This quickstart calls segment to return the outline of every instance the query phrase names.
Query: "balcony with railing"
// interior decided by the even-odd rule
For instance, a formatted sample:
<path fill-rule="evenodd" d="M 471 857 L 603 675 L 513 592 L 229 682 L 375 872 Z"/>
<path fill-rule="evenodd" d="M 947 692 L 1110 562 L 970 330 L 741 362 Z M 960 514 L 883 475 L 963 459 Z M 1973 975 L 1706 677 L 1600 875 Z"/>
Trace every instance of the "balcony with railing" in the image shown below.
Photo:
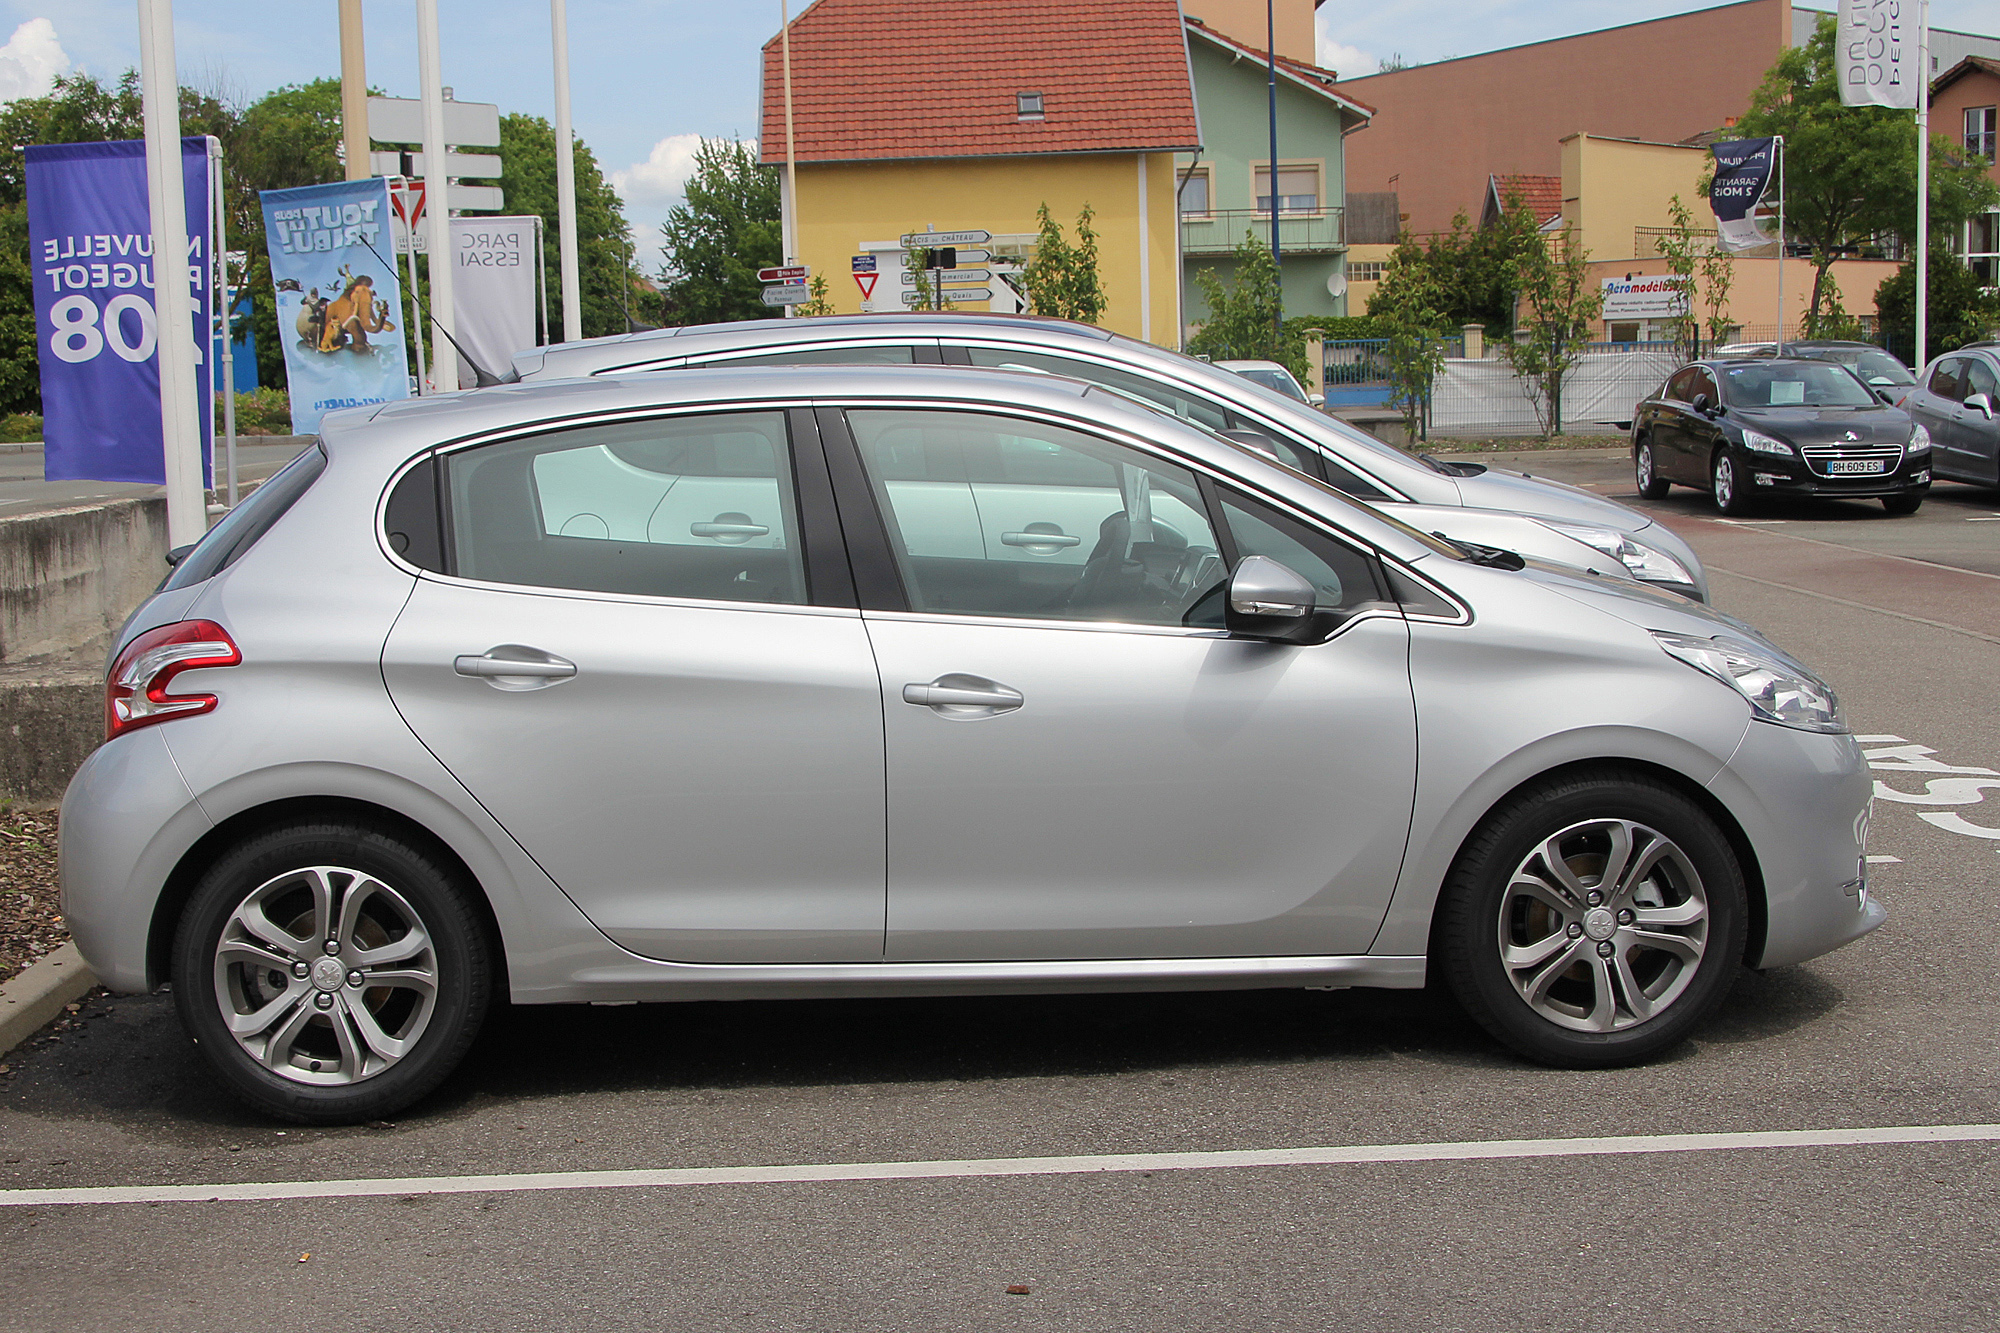
<path fill-rule="evenodd" d="M 1243 242 L 1246 231 L 1269 246 L 1271 217 L 1266 211 L 1245 209 L 1218 210 L 1202 213 L 1184 212 L 1181 217 L 1183 255 L 1222 255 L 1232 252 Z M 1344 210 L 1337 207 L 1305 212 L 1282 211 L 1279 216 L 1279 239 L 1282 254 L 1335 254 L 1346 250 Z"/>

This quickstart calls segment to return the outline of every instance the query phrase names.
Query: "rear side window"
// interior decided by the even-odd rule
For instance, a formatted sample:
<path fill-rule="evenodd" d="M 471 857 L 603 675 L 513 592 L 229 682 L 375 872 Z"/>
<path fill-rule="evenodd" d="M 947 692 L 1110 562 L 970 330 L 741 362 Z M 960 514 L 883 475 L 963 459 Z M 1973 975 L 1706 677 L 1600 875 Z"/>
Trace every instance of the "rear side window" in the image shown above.
<path fill-rule="evenodd" d="M 327 462 L 323 447 L 317 442 L 239 503 L 204 536 L 161 585 L 161 592 L 184 587 L 205 581 L 229 567 L 248 551 L 322 475 Z"/>

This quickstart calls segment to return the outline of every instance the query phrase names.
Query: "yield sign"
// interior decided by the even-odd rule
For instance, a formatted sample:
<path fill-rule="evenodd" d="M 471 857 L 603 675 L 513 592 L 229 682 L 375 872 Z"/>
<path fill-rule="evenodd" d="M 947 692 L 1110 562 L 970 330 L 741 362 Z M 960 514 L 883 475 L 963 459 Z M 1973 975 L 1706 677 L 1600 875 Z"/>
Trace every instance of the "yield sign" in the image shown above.
<path fill-rule="evenodd" d="M 423 215 L 425 203 L 425 184 L 420 180 L 392 186 L 390 190 L 392 206 L 407 228 L 413 231 Z"/>
<path fill-rule="evenodd" d="M 872 292 L 880 275 L 876 273 L 863 273 L 857 272 L 852 275 L 860 287 L 864 299 L 872 298 Z"/>

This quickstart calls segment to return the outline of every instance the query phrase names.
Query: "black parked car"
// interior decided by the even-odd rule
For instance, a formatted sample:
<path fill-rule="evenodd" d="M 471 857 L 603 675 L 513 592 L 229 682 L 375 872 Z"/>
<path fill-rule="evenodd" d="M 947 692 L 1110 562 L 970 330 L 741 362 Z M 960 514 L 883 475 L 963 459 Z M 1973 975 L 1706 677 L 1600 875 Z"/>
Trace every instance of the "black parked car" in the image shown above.
<path fill-rule="evenodd" d="M 1816 359 L 1757 357 L 1707 360 L 1686 365 L 1634 410 L 1633 451 L 1638 490 L 1647 498 L 1660 499 L 1674 483 L 1711 490 L 1722 513 L 1740 516 L 1764 496 L 1878 498 L 1892 515 L 1917 511 L 1931 481 L 1931 439 L 1904 411 L 1888 405 L 1846 366 Z"/>

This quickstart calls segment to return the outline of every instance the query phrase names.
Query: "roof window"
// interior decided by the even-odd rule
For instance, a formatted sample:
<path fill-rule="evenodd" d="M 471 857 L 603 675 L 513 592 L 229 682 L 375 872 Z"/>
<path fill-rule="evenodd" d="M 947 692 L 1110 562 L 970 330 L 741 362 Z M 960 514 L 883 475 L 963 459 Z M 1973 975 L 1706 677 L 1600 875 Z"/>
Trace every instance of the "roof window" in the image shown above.
<path fill-rule="evenodd" d="M 1017 119 L 1025 121 L 1038 121 L 1044 119 L 1043 94 L 1039 92 L 1017 92 Z"/>

